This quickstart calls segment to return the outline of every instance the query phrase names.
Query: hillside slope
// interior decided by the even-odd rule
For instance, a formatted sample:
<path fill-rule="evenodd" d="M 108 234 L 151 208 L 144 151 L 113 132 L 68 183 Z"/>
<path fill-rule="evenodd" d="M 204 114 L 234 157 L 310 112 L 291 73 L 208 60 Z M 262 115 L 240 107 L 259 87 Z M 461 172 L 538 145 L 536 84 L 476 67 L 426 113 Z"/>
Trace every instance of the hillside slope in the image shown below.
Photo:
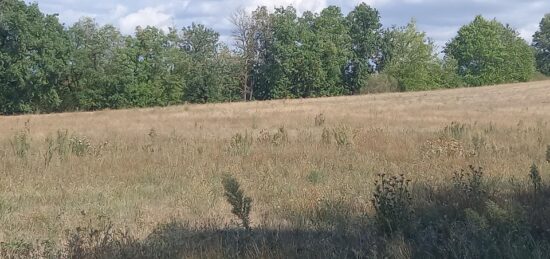
<path fill-rule="evenodd" d="M 311 125 L 316 115 L 323 113 L 325 117 L 334 123 L 343 123 L 354 126 L 365 127 L 375 127 L 427 129 L 434 129 L 453 121 L 488 123 L 503 125 L 513 125 L 519 122 L 526 123 L 549 119 L 550 113 L 550 81 L 535 82 L 472 88 L 466 88 L 425 92 L 393 93 L 373 95 L 339 97 L 293 100 L 280 100 L 260 102 L 193 105 L 176 106 L 172 107 L 43 115 L 31 115 L 12 117 L 0 117 L 0 132 L 11 132 L 21 129 L 27 120 L 31 121 L 36 134 L 43 135 L 61 128 L 67 129 L 91 136 L 115 134 L 128 136 L 144 134 L 151 129 L 181 132 L 188 134 L 194 133 L 199 125 L 202 133 L 207 132 L 219 137 L 225 137 L 239 130 L 249 128 L 271 128 L 283 126 L 292 129 Z"/>

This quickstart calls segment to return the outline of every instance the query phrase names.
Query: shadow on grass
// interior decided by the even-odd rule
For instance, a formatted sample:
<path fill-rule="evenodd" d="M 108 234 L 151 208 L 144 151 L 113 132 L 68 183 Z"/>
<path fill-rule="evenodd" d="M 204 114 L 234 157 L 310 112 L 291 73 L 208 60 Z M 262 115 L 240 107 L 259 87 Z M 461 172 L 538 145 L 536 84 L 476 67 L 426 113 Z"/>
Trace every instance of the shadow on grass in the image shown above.
<path fill-rule="evenodd" d="M 236 229 L 218 229 L 208 226 L 197 228 L 178 222 L 174 222 L 167 224 L 161 225 L 146 238 L 138 241 L 127 238 L 116 237 L 108 242 L 90 244 L 86 241 L 73 243 L 66 255 L 69 258 L 351 258 L 366 257 L 370 255 L 371 246 L 368 244 L 372 243 L 366 235 L 355 235 L 334 231 L 323 231 L 285 230 L 281 229 L 271 230 L 258 228 L 251 231 Z"/>

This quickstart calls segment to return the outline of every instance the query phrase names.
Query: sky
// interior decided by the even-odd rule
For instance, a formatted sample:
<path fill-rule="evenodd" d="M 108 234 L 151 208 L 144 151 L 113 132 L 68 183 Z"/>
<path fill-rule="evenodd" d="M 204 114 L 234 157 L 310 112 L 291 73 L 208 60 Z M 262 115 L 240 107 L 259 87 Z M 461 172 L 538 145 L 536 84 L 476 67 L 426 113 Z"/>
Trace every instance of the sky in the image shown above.
<path fill-rule="evenodd" d="M 379 10 L 384 27 L 395 25 L 400 26 L 404 25 L 414 17 L 419 29 L 423 31 L 440 47 L 454 37 L 461 26 L 470 22 L 476 15 L 480 14 L 487 18 L 494 18 L 515 28 L 523 38 L 530 42 L 534 33 L 538 29 L 538 25 L 544 14 L 550 12 L 550 0 L 362 0 L 279 0 L 275 1 L 263 0 L 165 0 L 161 1 L 147 0 L 35 0 L 43 12 L 51 14 L 57 13 L 64 24 L 70 25 L 85 16 L 95 18 L 99 24 L 112 24 L 120 28 L 123 33 L 129 34 L 133 32 L 136 26 L 143 26 L 150 25 L 162 28 L 175 27 L 180 28 L 189 25 L 193 22 L 205 24 L 219 32 L 222 36 L 222 40 L 230 43 L 230 34 L 232 26 L 228 18 L 238 7 L 250 11 L 254 10 L 257 6 L 264 5 L 270 8 L 292 5 L 300 12 L 308 10 L 318 12 L 330 5 L 340 6 L 345 15 L 359 3 L 364 2 Z"/>

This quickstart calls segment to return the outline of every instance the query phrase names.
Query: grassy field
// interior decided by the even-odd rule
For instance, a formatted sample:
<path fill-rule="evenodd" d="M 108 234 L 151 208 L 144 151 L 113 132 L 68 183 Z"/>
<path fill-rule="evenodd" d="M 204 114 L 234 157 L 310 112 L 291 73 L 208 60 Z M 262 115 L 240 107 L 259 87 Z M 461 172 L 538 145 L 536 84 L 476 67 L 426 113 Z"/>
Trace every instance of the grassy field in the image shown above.
<path fill-rule="evenodd" d="M 385 94 L 362 96 L 226 104 L 186 105 L 177 107 L 9 117 L 0 117 L 0 239 L 4 257 L 145 257 L 183 258 L 188 257 L 336 257 L 406 258 L 423 257 L 489 258 L 501 255 L 511 258 L 546 257 L 550 246 L 550 192 L 546 188 L 550 174 L 550 97 L 550 80 L 529 83 L 425 92 Z M 228 173 L 237 179 L 245 193 L 253 199 L 251 218 L 252 231 L 241 230 L 224 197 L 222 180 Z M 532 164 L 537 165 L 541 183 L 529 175 Z M 481 173 L 469 169 L 470 165 L 483 168 Z M 406 182 L 400 185 L 400 178 L 387 178 L 402 175 Z"/>

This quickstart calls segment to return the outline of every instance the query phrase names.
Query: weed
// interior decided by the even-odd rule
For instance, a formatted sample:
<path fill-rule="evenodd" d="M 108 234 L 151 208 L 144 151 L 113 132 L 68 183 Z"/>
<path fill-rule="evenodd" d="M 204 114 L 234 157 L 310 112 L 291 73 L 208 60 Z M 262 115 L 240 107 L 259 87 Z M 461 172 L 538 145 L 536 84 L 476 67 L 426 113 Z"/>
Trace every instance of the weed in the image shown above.
<path fill-rule="evenodd" d="M 253 142 L 252 137 L 247 131 L 245 134 L 238 133 L 236 134 L 231 138 L 229 146 L 230 150 L 233 154 L 240 155 L 247 155 L 250 153 L 251 147 Z"/>
<path fill-rule="evenodd" d="M 324 181 L 325 177 L 325 176 L 324 172 L 317 170 L 312 170 L 307 176 L 307 180 L 311 183 L 315 185 L 320 183 Z"/>
<path fill-rule="evenodd" d="M 68 130 L 58 130 L 55 142 L 55 149 L 57 152 L 60 158 L 64 159 L 68 156 L 71 151 L 71 143 Z"/>
<path fill-rule="evenodd" d="M 315 125 L 316 127 L 320 127 L 324 125 L 325 125 L 326 119 L 323 113 L 321 113 L 316 116 L 314 122 L 315 120 Z"/>
<path fill-rule="evenodd" d="M 280 127 L 276 133 L 270 134 L 270 132 L 266 130 L 262 130 L 257 140 L 261 143 L 272 144 L 276 146 L 282 145 L 286 143 L 288 143 L 289 139 L 287 130 L 283 127 Z"/>
<path fill-rule="evenodd" d="M 375 182 L 376 187 L 373 196 L 372 202 L 376 212 L 376 220 L 383 231 L 390 234 L 406 230 L 408 228 L 412 215 L 412 196 L 409 188 L 410 180 L 406 179 L 404 175 L 394 176 L 388 176 L 385 174 L 378 174 L 378 178 Z"/>
<path fill-rule="evenodd" d="M 324 128 L 321 135 L 321 140 L 322 144 L 329 145 L 332 143 L 332 135 L 330 130 L 326 128 Z"/>
<path fill-rule="evenodd" d="M 486 147 L 486 141 L 482 134 L 477 134 L 472 137 L 472 143 L 474 151 L 475 154 L 478 155 L 480 154 L 482 150 Z"/>
<path fill-rule="evenodd" d="M 77 156 L 81 157 L 87 154 L 90 150 L 92 146 L 88 139 L 86 137 L 74 136 L 70 138 L 70 149 L 73 154 Z"/>
<path fill-rule="evenodd" d="M 125 230 L 115 229 L 113 224 L 107 217 L 99 216 L 96 223 L 90 219 L 86 227 L 78 227 L 74 230 L 70 231 L 66 231 L 66 243 L 62 252 L 62 258 L 133 258 L 139 251 L 136 240 Z"/>
<path fill-rule="evenodd" d="M 226 175 L 223 180 L 222 184 L 224 188 L 224 196 L 226 197 L 227 201 L 232 207 L 232 213 L 240 220 L 243 227 L 247 230 L 251 230 L 250 223 L 250 217 L 249 217 L 252 205 L 252 199 L 246 196 L 240 186 L 239 182 L 232 176 Z"/>
<path fill-rule="evenodd" d="M 463 135 L 464 136 L 466 129 L 466 125 L 461 123 L 456 122 L 452 122 L 451 124 L 445 127 L 443 131 L 446 135 L 455 139 L 462 139 Z"/>
<path fill-rule="evenodd" d="M 27 128 L 17 133 L 10 141 L 11 146 L 13 151 L 16 156 L 22 159 L 26 158 L 31 146 L 30 137 L 30 130 Z"/>
<path fill-rule="evenodd" d="M 349 127 L 345 126 L 339 126 L 341 127 L 334 128 L 332 132 L 333 132 L 333 136 L 337 145 L 340 147 L 347 147 L 351 146 L 356 135 L 356 133 L 352 131 Z"/>
<path fill-rule="evenodd" d="M 46 150 L 44 156 L 44 164 L 46 167 L 49 166 L 50 163 L 53 157 L 55 150 L 55 144 L 54 140 L 50 137 L 47 137 L 45 141 L 46 143 Z"/>
<path fill-rule="evenodd" d="M 481 204 L 483 200 L 487 197 L 487 193 L 486 186 L 483 180 L 484 171 L 482 167 L 475 168 L 473 165 L 470 165 L 467 170 L 462 169 L 455 172 L 452 178 L 452 182 L 455 189 L 458 193 L 457 195 L 463 199 L 468 204 Z"/>
<path fill-rule="evenodd" d="M 529 175 L 531 182 L 533 186 L 533 195 L 535 200 L 537 199 L 538 195 L 542 189 L 542 179 L 538 168 L 536 164 L 534 163 L 533 163 L 530 169 L 530 175 Z"/>
<path fill-rule="evenodd" d="M 546 151 L 546 162 L 550 163 L 550 145 L 548 145 Z"/>
<path fill-rule="evenodd" d="M 280 127 L 276 133 L 272 136 L 272 142 L 273 144 L 278 146 L 288 142 L 289 140 L 288 134 L 287 130 L 283 127 Z"/>

